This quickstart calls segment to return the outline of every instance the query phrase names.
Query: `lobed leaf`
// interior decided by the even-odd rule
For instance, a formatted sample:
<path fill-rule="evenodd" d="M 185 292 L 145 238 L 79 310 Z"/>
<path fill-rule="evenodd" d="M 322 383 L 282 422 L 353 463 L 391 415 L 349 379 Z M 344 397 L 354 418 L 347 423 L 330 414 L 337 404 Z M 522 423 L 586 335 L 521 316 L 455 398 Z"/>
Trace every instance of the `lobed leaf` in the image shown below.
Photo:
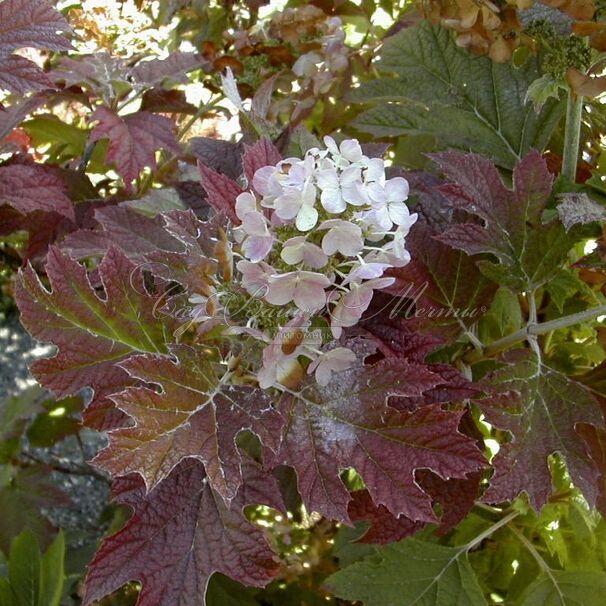
<path fill-rule="evenodd" d="M 542 223 L 542 214 L 550 197 L 553 180 L 545 161 L 537 151 L 531 151 L 515 166 L 513 176 L 513 190 L 506 188 L 496 167 L 487 159 L 475 154 L 463 154 L 455 152 L 444 152 L 433 156 L 451 182 L 441 189 L 454 206 L 476 216 L 481 221 L 455 224 L 437 237 L 440 241 L 469 254 L 490 253 L 498 259 L 498 263 L 486 260 L 478 262 L 479 268 L 488 278 L 517 292 L 531 291 L 546 283 L 559 271 L 574 241 L 568 236 L 559 221 L 554 220 L 546 224 Z"/>
<path fill-rule="evenodd" d="M 440 382 L 440 378 L 422 367 L 408 366 L 400 360 L 387 359 L 370 366 L 357 367 L 341 373 L 324 389 L 312 384 L 298 393 L 285 397 L 280 406 L 288 417 L 279 453 L 273 462 L 292 466 L 297 472 L 299 491 L 307 508 L 336 520 L 349 521 L 347 510 L 351 497 L 339 477 L 340 471 L 351 467 L 361 475 L 376 505 L 383 505 L 396 517 L 401 514 L 415 521 L 435 521 L 431 497 L 415 482 L 415 470 L 430 469 L 445 479 L 453 477 L 462 478 L 484 466 L 484 458 L 471 439 L 457 431 L 461 413 L 442 411 L 439 405 L 427 405 L 410 412 L 400 412 L 386 404 L 390 396 L 418 396 Z"/>
<path fill-rule="evenodd" d="M 93 120 L 97 120 L 98 124 L 91 133 L 89 141 L 93 142 L 103 139 L 109 139 L 109 145 L 107 155 L 108 161 L 114 163 L 119 173 L 123 178 L 127 190 L 132 189 L 132 182 L 139 177 L 142 170 L 147 167 L 155 170 L 156 164 L 155 154 L 159 149 L 164 149 L 177 155 L 181 154 L 181 149 L 174 135 L 174 124 L 169 118 L 144 111 L 120 117 L 108 108 L 99 107 L 93 115 Z"/>
<path fill-rule="evenodd" d="M 174 346 L 170 351 L 175 360 L 159 355 L 135 356 L 120 364 L 133 378 L 160 387 L 160 392 L 147 387 L 131 387 L 111 398 L 116 405 L 134 420 L 134 426 L 117 429 L 109 434 L 110 444 L 93 461 L 116 477 L 136 472 L 142 476 L 148 490 L 156 486 L 185 458 L 195 458 L 204 463 L 208 482 L 214 491 L 228 502 L 235 497 L 242 482 L 241 457 L 236 445 L 236 439 L 242 431 L 249 430 L 257 434 L 265 445 L 275 451 L 278 447 L 283 419 L 273 407 L 271 395 L 253 386 L 222 385 L 215 373 L 208 348 L 196 349 L 186 346 Z"/>
<path fill-rule="evenodd" d="M 558 453 L 564 457 L 572 480 L 583 493 L 590 505 L 594 507 L 598 491 L 598 472 L 582 438 L 577 431 L 577 426 L 582 423 L 601 427 L 604 422 L 602 411 L 593 394 L 582 384 L 530 358 L 525 357 L 494 372 L 486 380 L 487 389 L 498 392 L 493 396 L 482 401 L 480 405 L 490 423 L 511 433 L 511 441 L 502 445 L 493 462 L 495 471 L 484 497 L 485 502 L 496 503 L 515 499 L 521 492 L 526 492 L 533 507 L 538 510 L 546 503 L 552 492 L 551 476 L 548 461 L 548 456 Z"/>
<path fill-rule="evenodd" d="M 385 41 L 377 67 L 385 76 L 365 83 L 351 93 L 350 99 L 360 103 L 377 102 L 375 106 L 362 113 L 352 123 L 359 129 L 378 137 L 425 133 L 434 134 L 440 148 L 453 148 L 485 154 L 500 166 L 509 169 L 531 148 L 543 149 L 564 111 L 563 102 L 549 99 L 538 114 L 525 98 L 528 87 L 539 75 L 536 58 L 529 59 L 524 66 L 515 69 L 510 63 L 496 64 L 487 57 L 477 56 L 457 46 L 451 32 L 422 19 L 417 25 L 403 29 Z M 397 78 L 389 76 L 394 71 Z"/>
<path fill-rule="evenodd" d="M 198 461 L 183 462 L 168 478 L 147 495 L 143 484 L 130 475 L 117 483 L 118 500 L 133 507 L 134 515 L 122 530 L 105 541 L 90 566 L 86 582 L 85 606 L 100 599 L 130 581 L 139 581 L 142 585 L 138 606 L 204 605 L 208 582 L 213 573 L 218 572 L 247 585 L 262 587 L 270 581 L 277 571 L 278 565 L 260 529 L 249 522 L 241 513 L 243 506 L 249 503 L 260 503 L 279 508 L 281 504 L 275 499 L 279 488 L 272 476 L 260 473 L 252 462 L 247 481 L 228 510 L 221 498 L 217 498 L 206 479 L 203 467 Z"/>
<path fill-rule="evenodd" d="M 34 362 L 30 370 L 42 384 L 59 396 L 73 395 L 84 387 L 94 388 L 95 401 L 120 390 L 131 381 L 126 372 L 116 364 L 135 354 L 146 352 L 165 352 L 167 339 L 171 329 L 171 319 L 156 317 L 154 309 L 159 299 L 157 295 L 149 295 L 144 287 L 142 269 L 131 262 L 116 248 L 111 248 L 98 266 L 98 274 L 102 289 L 96 290 L 90 281 L 85 268 L 56 248 L 50 248 L 46 270 L 52 290 L 46 290 L 30 264 L 21 272 L 16 287 L 16 298 L 21 314 L 21 322 L 33 336 L 41 341 L 56 344 L 58 352 L 55 356 Z"/>

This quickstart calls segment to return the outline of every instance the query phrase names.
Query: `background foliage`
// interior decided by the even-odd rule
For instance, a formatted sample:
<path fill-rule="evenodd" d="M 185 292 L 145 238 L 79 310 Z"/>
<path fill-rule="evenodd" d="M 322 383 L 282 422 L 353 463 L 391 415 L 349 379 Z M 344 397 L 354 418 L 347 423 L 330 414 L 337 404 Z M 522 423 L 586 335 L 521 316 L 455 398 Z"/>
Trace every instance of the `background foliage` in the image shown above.
<path fill-rule="evenodd" d="M 423 1 L 212 2 L 200 0 L 62 1 L 0 0 L 0 315 L 18 318 L 36 339 L 57 346 L 58 356 L 35 361 L 31 371 L 39 382 L 0 403 L 0 605 L 27 606 L 186 604 L 241 605 L 396 604 L 600 605 L 606 585 L 605 388 L 605 159 L 603 141 L 604 6 L 595 0 Z M 259 435 L 231 433 L 233 418 L 222 418 L 209 344 L 175 331 L 179 318 L 151 313 L 169 283 L 185 294 L 196 288 L 197 264 L 210 257 L 207 219 L 217 207 L 228 212 L 256 168 L 306 151 L 327 136 L 360 138 L 368 156 L 387 157 L 393 175 L 404 174 L 411 184 L 410 204 L 421 217 L 406 242 L 413 262 L 395 271 L 396 284 L 374 303 L 354 335 L 375 339 L 381 360 L 346 376 L 345 388 L 314 389 L 275 407 L 288 417 L 288 430 L 273 415 L 236 422 Z M 187 427 L 200 421 L 194 393 L 214 392 L 212 440 L 231 435 L 231 450 L 213 467 L 188 458 Z M 68 523 L 62 513 L 84 506 L 65 492 L 65 477 L 91 489 L 97 502 L 87 523 Z M 220 484 L 222 465 L 244 469 L 240 484 Z M 426 436 L 443 440 L 430 459 L 417 460 Z M 371 477 L 367 448 L 376 450 L 383 476 Z M 349 450 L 337 439 L 352 430 L 362 447 Z M 109 429 L 111 446 L 89 462 Z M 166 275 L 153 268 L 158 258 L 172 260 Z M 181 451 L 165 445 L 178 431 Z M 179 567 L 195 551 L 195 565 Z"/>

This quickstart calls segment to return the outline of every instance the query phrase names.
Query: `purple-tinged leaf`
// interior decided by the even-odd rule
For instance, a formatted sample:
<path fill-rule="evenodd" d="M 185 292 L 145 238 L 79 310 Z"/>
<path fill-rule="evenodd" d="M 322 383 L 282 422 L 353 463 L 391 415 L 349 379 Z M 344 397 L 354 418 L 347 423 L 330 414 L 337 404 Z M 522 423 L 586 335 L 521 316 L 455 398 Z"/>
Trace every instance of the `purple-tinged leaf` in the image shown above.
<path fill-rule="evenodd" d="M 174 123 L 168 118 L 147 112 L 139 112 L 122 117 L 117 115 L 105 107 L 101 107 L 94 112 L 93 119 L 98 121 L 98 125 L 94 128 L 90 136 L 90 141 L 94 142 L 105 138 L 109 139 L 109 146 L 107 154 L 107 160 L 115 165 L 117 170 L 124 180 L 125 186 L 129 191 L 132 187 L 132 182 L 137 179 L 144 168 L 148 167 L 154 170 L 156 166 L 156 160 L 155 153 L 159 150 L 164 149 L 178 155 L 182 152 L 174 134 Z"/>
<path fill-rule="evenodd" d="M 270 474 L 248 474 L 249 482 L 241 490 L 230 509 L 213 493 L 200 462 L 183 462 L 170 476 L 150 493 L 146 495 L 144 485 L 131 477 L 118 480 L 118 488 L 124 492 L 117 499 L 134 508 L 134 515 L 121 531 L 106 540 L 89 567 L 84 604 L 88 605 L 114 591 L 130 581 L 139 581 L 143 586 L 136 606 L 204 605 L 208 583 L 212 573 L 219 572 L 246 585 L 263 587 L 277 572 L 278 564 L 260 529 L 249 522 L 241 513 L 242 507 L 250 502 L 247 498 L 278 494 L 278 486 Z M 275 506 L 275 496 L 267 504 Z"/>
<path fill-rule="evenodd" d="M 0 88 L 21 95 L 33 91 L 41 91 L 54 88 L 54 84 L 47 74 L 40 69 L 35 63 L 23 57 L 16 55 L 11 55 L 1 59 L 0 68 Z"/>
<path fill-rule="evenodd" d="M 50 248 L 46 272 L 50 282 L 51 290 L 45 288 L 31 266 L 27 266 L 20 274 L 16 287 L 16 296 L 23 325 L 38 340 L 55 344 L 59 350 L 54 357 L 38 360 L 32 364 L 31 371 L 41 384 L 61 397 L 75 394 L 84 387 L 93 387 L 95 401 L 122 389 L 131 382 L 129 375 L 116 364 L 137 353 L 166 351 L 165 341 L 171 329 L 171 318 L 157 318 L 153 313 L 159 297 L 147 294 L 144 287 L 142 270 L 131 262 L 117 249 L 111 249 L 98 266 L 98 273 L 104 292 L 97 292 L 91 284 L 84 267 L 55 248 Z"/>
<path fill-rule="evenodd" d="M 404 267 L 395 269 L 388 272 L 397 279 L 386 291 L 399 299 L 398 313 L 409 319 L 415 318 L 426 330 L 445 338 L 455 339 L 464 331 L 475 324 L 487 311 L 497 286 L 482 276 L 473 259 L 463 252 L 457 251 L 440 241 L 441 237 L 427 225 L 419 223 L 407 238 L 407 246 L 412 258 L 411 262 Z"/>
<path fill-rule="evenodd" d="M 351 521 L 356 522 L 363 521 L 368 523 L 368 530 L 357 540 L 362 543 L 379 544 L 384 544 L 398 541 L 417 532 L 426 525 L 421 522 L 415 522 L 403 516 L 395 517 L 382 505 L 376 506 L 367 490 L 360 490 L 352 493 L 352 499 L 349 504 L 348 511 Z"/>
<path fill-rule="evenodd" d="M 68 40 L 57 32 L 66 31 L 70 28 L 64 17 L 46 0 L 3 0 L 0 4 L 0 57 L 14 50 L 28 47 L 58 51 L 71 49 L 72 47 Z"/>
<path fill-rule="evenodd" d="M 198 160 L 198 166 L 200 174 L 202 186 L 206 192 L 208 202 L 217 212 L 222 213 L 235 225 L 239 225 L 240 222 L 235 212 L 235 204 L 237 196 L 244 191 L 234 180 L 204 165 Z"/>
<path fill-rule="evenodd" d="M 283 159 L 278 150 L 268 138 L 262 138 L 251 146 L 245 144 L 242 162 L 245 176 L 250 187 L 252 187 L 253 178 L 256 171 L 261 168 L 267 166 L 274 166 Z"/>
<path fill-rule="evenodd" d="M 74 220 L 73 204 L 66 194 L 66 187 L 61 179 L 43 166 L 31 164 L 14 164 L 0 167 L 0 205 L 7 204 L 23 214 L 28 214 L 36 211 L 53 212 Z"/>
<path fill-rule="evenodd" d="M 241 456 L 236 446 L 236 437 L 241 431 L 249 430 L 257 434 L 264 445 L 273 450 L 277 449 L 284 419 L 273 409 L 270 394 L 251 386 L 221 385 L 216 375 L 208 349 L 194 349 L 187 346 L 175 346 L 171 351 L 175 359 L 159 355 L 136 356 L 120 364 L 134 379 L 160 386 L 160 392 L 144 387 L 133 387 L 111 397 L 118 407 L 134 419 L 136 425 L 110 432 L 110 445 L 97 456 L 94 463 L 116 476 L 137 472 L 144 478 L 147 488 L 151 489 L 164 479 L 185 458 L 195 458 L 203 462 L 212 488 L 228 502 L 235 497 L 242 481 L 241 468 Z"/>
<path fill-rule="evenodd" d="M 471 439 L 459 433 L 457 429 L 462 413 L 442 411 L 439 405 L 424 406 L 412 412 L 399 412 L 385 404 L 390 396 L 419 396 L 439 381 L 438 376 L 431 383 L 428 370 L 421 376 L 406 372 L 406 366 L 399 360 L 389 359 L 373 365 L 354 368 L 337 375 L 325 389 L 312 384 L 299 393 L 284 397 L 281 407 L 289 417 L 277 463 L 292 465 L 297 472 L 299 491 L 307 508 L 337 520 L 349 522 L 347 509 L 351 496 L 338 476 L 342 470 L 351 466 L 361 475 L 376 505 L 383 505 L 395 516 L 402 514 L 414 521 L 435 521 L 430 498 L 415 482 L 414 474 L 417 469 L 429 468 L 444 478 L 462 477 L 483 467 L 484 458 Z"/>
<path fill-rule="evenodd" d="M 460 223 L 451 227 L 437 237 L 440 241 L 469 254 L 489 253 L 497 257 L 498 263 L 485 260 L 478 262 L 478 266 L 489 279 L 517 291 L 534 290 L 552 278 L 559 269 L 573 243 L 557 220 L 543 225 L 541 216 L 551 194 L 553 178 L 539 152 L 531 151 L 514 167 L 512 191 L 505 186 L 497 169 L 489 160 L 478 155 L 449 152 L 432 155 L 452 183 L 440 188 L 455 208 L 459 208 L 478 218 L 481 223 Z"/>
<path fill-rule="evenodd" d="M 173 52 L 165 59 L 155 59 L 139 62 L 130 72 L 135 84 L 145 86 L 145 87 L 159 85 L 164 81 L 168 79 L 174 82 L 181 82 L 185 81 L 185 75 L 188 71 L 205 66 L 206 62 L 201 56 L 196 53 Z"/>
<path fill-rule="evenodd" d="M 190 151 L 204 166 L 235 180 L 241 176 L 243 171 L 242 164 L 242 158 L 243 144 L 240 142 L 236 143 L 207 137 L 196 137 L 189 140 Z"/>
<path fill-rule="evenodd" d="M 502 445 L 493 462 L 495 471 L 484 497 L 485 502 L 496 503 L 515 499 L 521 492 L 526 492 L 533 507 L 538 510 L 546 503 L 552 492 L 552 486 L 548 457 L 557 452 L 565 459 L 572 480 L 593 507 L 598 493 L 597 479 L 598 472 L 577 429 L 578 424 L 582 423 L 603 427 L 604 419 L 599 404 L 591 392 L 582 384 L 528 357 L 507 365 L 488 376 L 484 382 L 487 390 L 497 393 L 479 403 L 490 423 L 511 433 L 511 441 Z"/>
<path fill-rule="evenodd" d="M 39 107 L 44 101 L 45 94 L 39 94 L 17 103 L 7 108 L 0 107 L 0 141 L 3 139 L 31 113 Z"/>
<path fill-rule="evenodd" d="M 74 258 L 81 259 L 86 257 L 103 255 L 113 246 L 120 248 L 130 259 L 142 263 L 146 260 L 146 254 L 159 250 L 185 253 L 185 247 L 167 232 L 162 217 L 149 217 L 127 207 L 121 206 L 108 206 L 95 211 L 95 218 L 102 229 L 88 230 L 80 230 L 67 235 L 62 243 L 61 248 L 66 249 Z"/>

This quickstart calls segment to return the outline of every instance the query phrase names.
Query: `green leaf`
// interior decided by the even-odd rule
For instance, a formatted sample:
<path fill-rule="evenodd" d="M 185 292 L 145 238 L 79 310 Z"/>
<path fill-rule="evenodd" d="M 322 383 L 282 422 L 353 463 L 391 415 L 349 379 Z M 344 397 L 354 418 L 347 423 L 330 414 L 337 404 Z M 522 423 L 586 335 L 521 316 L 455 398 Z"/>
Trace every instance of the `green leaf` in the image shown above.
<path fill-rule="evenodd" d="M 519 606 L 602 606 L 606 589 L 606 572 L 576 572 L 550 570 L 541 574 L 527 589 L 520 598 Z"/>
<path fill-rule="evenodd" d="M 41 575 L 40 598 L 39 606 L 59 606 L 63 590 L 64 576 L 65 541 L 63 531 L 59 533 L 44 555 L 41 562 Z"/>
<path fill-rule="evenodd" d="M 330 576 L 324 584 L 338 597 L 350 600 L 359 600 L 367 606 L 449 606 L 485 606 L 486 602 L 467 556 L 467 547 L 448 547 L 411 539 L 377 548 L 375 554 Z"/>
<path fill-rule="evenodd" d="M 386 76 L 363 84 L 350 95 L 351 101 L 363 103 L 374 101 L 378 104 L 363 113 L 352 123 L 360 130 L 379 137 L 413 134 L 434 134 L 441 148 L 452 147 L 467 151 L 474 151 L 488 156 L 501 167 L 509 169 L 531 148 L 543 149 L 563 113 L 563 101 L 547 99 L 540 112 L 536 113 L 531 103 L 526 102 L 527 88 L 538 77 L 537 60 L 533 58 L 517 70 L 510 64 L 496 64 L 488 58 L 475 55 L 458 47 L 449 31 L 423 20 L 418 25 L 404 29 L 386 41 L 377 67 Z M 386 75 L 394 72 L 397 78 Z"/>
<path fill-rule="evenodd" d="M 41 577 L 40 573 L 41 561 L 40 549 L 35 535 L 27 529 L 15 539 L 11 547 L 9 562 L 9 579 L 18 606 L 37 606 L 40 602 L 40 593 Z"/>
<path fill-rule="evenodd" d="M 501 286 L 497 291 L 487 314 L 481 321 L 479 325 L 479 337 L 481 342 L 485 343 L 489 343 L 498 339 L 519 329 L 522 325 L 522 314 L 517 296 L 508 288 Z"/>

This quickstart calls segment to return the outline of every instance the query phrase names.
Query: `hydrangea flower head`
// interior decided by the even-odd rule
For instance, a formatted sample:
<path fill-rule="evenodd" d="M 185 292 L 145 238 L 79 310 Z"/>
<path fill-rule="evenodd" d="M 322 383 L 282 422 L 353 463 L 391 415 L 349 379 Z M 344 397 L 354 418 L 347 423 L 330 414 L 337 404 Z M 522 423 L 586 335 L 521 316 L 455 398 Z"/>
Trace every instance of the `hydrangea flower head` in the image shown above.
<path fill-rule="evenodd" d="M 405 238 L 418 216 L 409 212 L 406 202 L 409 191 L 408 182 L 402 177 L 386 178 L 384 161 L 364 155 L 360 142 L 353 139 L 340 142 L 325 136 L 325 149 L 311 148 L 303 158 L 289 158 L 257 170 L 247 191 L 238 196 L 235 209 L 240 225 L 234 229 L 233 255 L 238 259 L 234 279 L 220 294 L 221 305 L 209 306 L 206 298 L 195 299 L 198 322 L 218 322 L 212 311 L 224 314 L 225 324 L 231 325 L 231 333 L 255 339 L 261 352 L 257 380 L 262 388 L 290 389 L 308 375 L 313 375 L 319 384 L 327 385 L 333 372 L 345 370 L 354 363 L 355 353 L 337 343 L 343 328 L 354 326 L 369 306 L 374 292 L 393 284 L 394 278 L 383 276 L 387 270 L 407 264 L 410 260 Z"/>

